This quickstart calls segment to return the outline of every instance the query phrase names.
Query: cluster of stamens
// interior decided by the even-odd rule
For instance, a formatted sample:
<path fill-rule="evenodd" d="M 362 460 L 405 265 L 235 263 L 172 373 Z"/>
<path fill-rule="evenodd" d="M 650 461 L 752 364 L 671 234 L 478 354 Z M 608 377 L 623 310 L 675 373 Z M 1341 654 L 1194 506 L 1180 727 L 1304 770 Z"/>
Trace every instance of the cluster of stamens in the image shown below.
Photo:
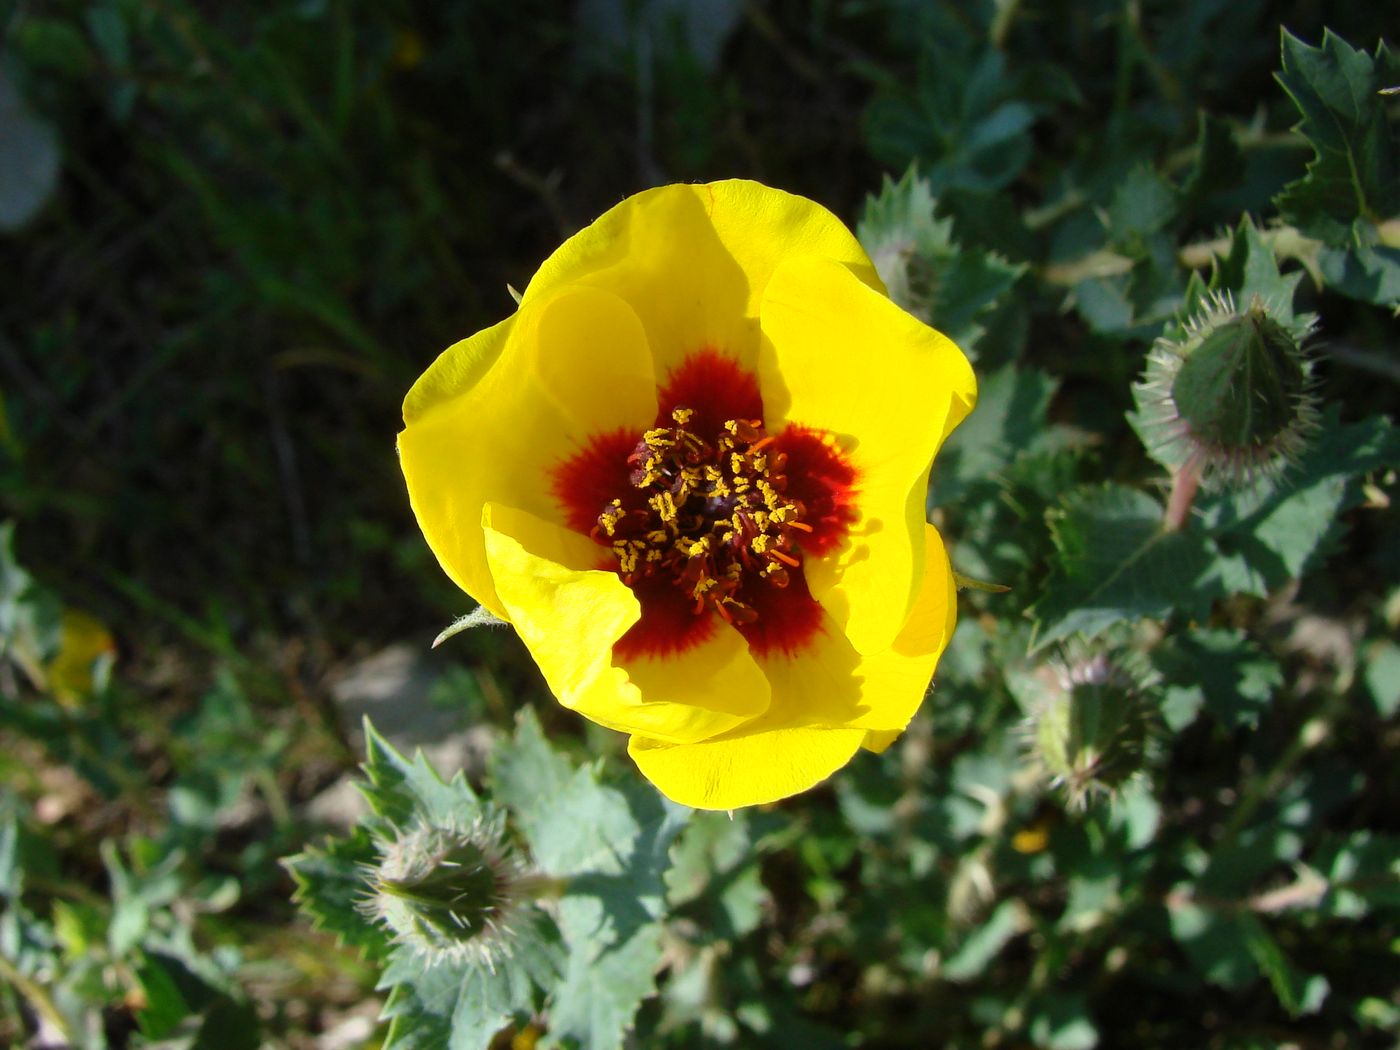
<path fill-rule="evenodd" d="M 791 572 L 802 564 L 795 533 L 812 533 L 802 502 L 787 496 L 786 455 L 775 449 L 760 420 L 728 419 L 714 440 L 708 442 L 688 428 L 695 415 L 691 409 L 679 406 L 670 413 L 674 425 L 646 431 L 627 459 L 631 481 L 643 499 L 613 499 L 599 514 L 591 536 L 614 550 L 622 580 L 630 586 L 647 577 L 669 578 L 693 600 L 696 615 L 710 607 L 727 622 L 742 626 L 754 622 L 759 615 L 741 594 L 746 580 L 755 577 L 776 588 L 788 587 Z"/>

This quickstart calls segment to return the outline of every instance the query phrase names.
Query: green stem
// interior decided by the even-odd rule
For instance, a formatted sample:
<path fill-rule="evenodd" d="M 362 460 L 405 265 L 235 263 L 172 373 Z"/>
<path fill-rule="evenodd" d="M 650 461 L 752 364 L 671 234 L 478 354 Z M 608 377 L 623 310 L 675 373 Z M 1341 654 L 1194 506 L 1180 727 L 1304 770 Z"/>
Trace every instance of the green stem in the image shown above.
<path fill-rule="evenodd" d="M 66 1044 L 72 1044 L 73 1034 L 68 1024 L 45 989 L 18 970 L 6 956 L 0 954 L 0 978 L 12 984 L 29 1002 L 34 1011 L 52 1028 L 60 1034 Z"/>
<path fill-rule="evenodd" d="M 1274 797 L 1295 765 L 1311 750 L 1326 738 L 1328 726 L 1342 704 L 1345 690 L 1337 689 L 1325 701 L 1320 712 L 1301 727 L 1289 745 L 1270 769 L 1251 783 L 1243 798 L 1234 806 L 1216 849 L 1223 849 L 1229 846 L 1246 827 L 1262 803 Z"/>
<path fill-rule="evenodd" d="M 254 782 L 263 796 L 275 825 L 279 828 L 287 828 L 294 820 L 285 796 L 271 770 L 264 767 L 255 771 L 252 775 Z"/>
<path fill-rule="evenodd" d="M 1003 48 L 1012 23 L 1020 7 L 1020 0 L 998 0 L 994 17 L 989 30 L 990 41 L 993 47 L 999 50 Z"/>

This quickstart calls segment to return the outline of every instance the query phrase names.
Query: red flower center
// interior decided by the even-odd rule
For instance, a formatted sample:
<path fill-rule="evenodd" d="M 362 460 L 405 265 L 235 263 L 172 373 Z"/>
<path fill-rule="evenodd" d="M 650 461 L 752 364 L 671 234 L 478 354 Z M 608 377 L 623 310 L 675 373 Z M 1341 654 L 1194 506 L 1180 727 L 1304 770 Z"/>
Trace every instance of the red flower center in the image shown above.
<path fill-rule="evenodd" d="M 740 631 L 757 654 L 798 652 L 821 630 L 822 609 L 810 595 L 803 572 L 803 557 L 826 553 L 844 538 L 851 520 L 855 471 L 832 441 L 816 431 L 790 426 L 771 436 L 764 430 L 762 400 L 754 377 L 717 352 L 709 349 L 693 355 L 670 374 L 660 393 L 656 425 L 640 434 L 626 429 L 599 436 L 555 470 L 555 490 L 571 525 L 611 551 L 600 566 L 616 572 L 641 601 L 642 618 L 616 645 L 618 656 L 667 655 L 701 644 L 725 622 Z"/>

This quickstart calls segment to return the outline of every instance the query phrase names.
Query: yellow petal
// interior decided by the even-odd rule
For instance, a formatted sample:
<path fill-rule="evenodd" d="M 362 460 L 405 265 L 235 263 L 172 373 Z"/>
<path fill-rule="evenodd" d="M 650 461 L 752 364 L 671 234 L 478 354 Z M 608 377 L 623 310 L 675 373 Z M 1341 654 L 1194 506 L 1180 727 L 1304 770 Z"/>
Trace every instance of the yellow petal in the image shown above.
<path fill-rule="evenodd" d="M 699 809 L 726 810 L 775 801 L 807 790 L 846 764 L 858 749 L 865 735 L 863 730 L 806 727 L 727 736 L 690 745 L 670 746 L 636 735 L 629 741 L 629 753 L 643 774 L 669 799 Z"/>
<path fill-rule="evenodd" d="M 672 800 L 699 808 L 726 809 L 772 801 L 807 789 L 846 763 L 859 747 L 881 751 L 900 735 L 922 702 L 938 660 L 951 637 L 956 622 L 955 587 L 943 543 L 934 527 L 926 524 L 925 563 L 920 590 L 906 625 L 889 648 L 876 654 L 861 656 L 844 636 L 830 629 L 797 655 L 773 654 L 759 661 L 773 691 L 767 712 L 722 736 L 694 744 L 670 744 L 634 735 L 628 750 L 643 773 Z"/>
<path fill-rule="evenodd" d="M 920 589 L 907 621 L 891 645 L 877 653 L 861 654 L 828 618 L 827 630 L 796 654 L 771 653 L 759 660 L 773 692 L 768 714 L 753 724 L 755 728 L 779 725 L 833 725 L 879 731 L 902 731 L 922 703 L 938 659 L 954 629 L 956 617 L 955 588 L 949 563 L 940 535 L 932 525 L 924 524 L 923 572 L 919 574 Z"/>
<path fill-rule="evenodd" d="M 47 666 L 47 684 L 54 697 L 65 706 L 75 706 L 91 696 L 101 677 L 100 661 L 112 659 L 116 653 L 116 644 L 105 624 L 87 612 L 72 608 L 64 608 L 61 615 L 59 647 Z"/>
<path fill-rule="evenodd" d="M 975 379 L 965 355 L 944 336 L 915 319 L 830 258 L 789 258 L 776 269 L 762 304 L 763 341 L 758 372 L 770 431 L 791 423 L 830 432 L 858 470 L 856 518 L 845 542 L 828 556 L 808 562 L 809 588 L 861 653 L 877 652 L 889 646 L 904 624 L 919 587 L 923 550 L 924 503 L 930 462 L 946 435 L 967 415 L 975 401 Z"/>
<path fill-rule="evenodd" d="M 497 615 L 506 615 L 486 564 L 481 518 L 483 504 L 493 500 L 549 518 L 560 514 L 552 492 L 552 470 L 595 436 L 624 426 L 649 427 L 656 412 L 655 381 L 645 335 L 633 310 L 617 296 L 598 288 L 565 288 L 525 306 L 512 318 L 448 349 L 418 381 L 404 400 L 405 429 L 399 436 L 400 457 L 413 509 L 428 542 L 446 572 L 456 583 Z"/>
<path fill-rule="evenodd" d="M 893 730 L 868 730 L 861 744 L 861 748 L 877 754 L 882 753 L 901 735 L 903 731 Z"/>
<path fill-rule="evenodd" d="M 602 725 L 628 733 L 642 733 L 668 742 L 687 743 L 720 734 L 763 712 L 768 705 L 769 686 L 737 632 L 724 627 L 705 643 L 675 657 L 616 661 L 611 650 L 640 614 L 639 601 L 613 572 L 593 569 L 602 550 L 588 538 L 519 510 L 489 504 L 483 515 L 486 554 L 502 605 L 560 703 Z"/>
<path fill-rule="evenodd" d="M 633 304 L 647 333 L 661 380 L 686 356 L 708 346 L 727 354 L 751 370 L 757 363 L 759 305 L 770 278 L 784 258 L 795 253 L 822 256 L 846 265 L 872 288 L 884 291 L 875 269 L 855 238 L 833 214 L 811 200 L 745 180 L 732 180 L 700 185 L 669 185 L 629 197 L 564 243 L 540 268 L 525 291 L 524 304 L 565 285 L 582 283 L 609 289 Z"/>

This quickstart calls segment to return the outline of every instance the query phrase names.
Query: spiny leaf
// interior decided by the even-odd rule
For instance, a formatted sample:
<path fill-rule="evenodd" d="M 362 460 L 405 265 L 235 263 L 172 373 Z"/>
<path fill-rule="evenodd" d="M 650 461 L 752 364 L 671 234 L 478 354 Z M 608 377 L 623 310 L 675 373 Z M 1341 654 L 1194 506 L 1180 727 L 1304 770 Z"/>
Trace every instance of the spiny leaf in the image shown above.
<path fill-rule="evenodd" d="M 1212 573 L 1212 589 L 1221 594 L 1242 592 L 1262 596 L 1272 588 L 1299 577 L 1325 553 L 1327 542 L 1337 534 L 1342 513 L 1361 501 L 1360 478 L 1366 473 L 1400 461 L 1400 434 L 1385 417 L 1375 417 L 1356 424 L 1340 425 L 1334 409 L 1318 434 L 1314 436 L 1298 463 L 1274 480 L 1265 479 L 1244 492 L 1223 491 L 1200 501 L 1201 525 L 1219 547 Z"/>
<path fill-rule="evenodd" d="M 1298 128 L 1316 151 L 1305 176 L 1284 189 L 1275 202 L 1283 218 L 1334 247 L 1346 245 L 1353 222 L 1358 218 L 1376 226 L 1400 212 L 1400 150 L 1386 113 L 1381 91 L 1400 82 L 1400 64 L 1382 42 L 1372 57 L 1354 48 L 1327 30 L 1320 47 L 1310 46 L 1283 30 L 1283 71 L 1276 76 L 1303 115 Z"/>
<path fill-rule="evenodd" d="M 573 773 L 573 766 L 567 758 L 555 751 L 545 738 L 533 708 L 525 707 L 517 715 L 517 727 L 513 738 L 498 743 L 490 758 L 490 770 L 493 798 L 511 810 L 527 837 L 534 841 L 534 827 L 548 815 Z"/>
<path fill-rule="evenodd" d="M 632 780 L 616 784 L 604 781 L 593 764 L 577 768 L 549 746 L 532 711 L 522 711 L 514 739 L 499 746 L 491 764 L 496 799 L 513 809 L 538 867 L 549 875 L 568 879 L 557 905 L 558 921 L 568 955 L 560 981 L 551 996 L 550 1035 L 554 1040 L 576 1039 L 580 1045 L 601 1050 L 620 1046 L 641 1002 L 655 992 L 654 973 L 660 959 L 660 929 L 669 846 L 691 812 L 667 801 L 648 785 Z"/>
<path fill-rule="evenodd" d="M 1037 649 L 1078 632 L 1093 637 L 1118 621 L 1145 617 L 1166 618 L 1176 611 L 1202 617 L 1209 609 L 1209 594 L 1202 592 L 1198 583 L 1211 565 L 1205 538 L 1191 530 L 1167 532 L 1162 529 L 1163 507 L 1148 494 L 1112 484 L 1073 492 L 1051 516 L 1050 527 L 1058 556 L 1044 594 L 1031 611 L 1036 621 L 1031 648 Z"/>
<path fill-rule="evenodd" d="M 571 874 L 567 890 L 558 903 L 559 924 L 570 954 L 566 970 L 553 998 L 551 1033 L 559 1039 L 572 1035 L 583 1045 L 604 1050 L 620 1046 L 640 1003 L 655 992 L 654 973 L 660 961 L 660 918 L 663 912 L 664 882 L 671 842 L 691 813 L 667 801 L 647 785 L 631 780 L 615 786 L 601 783 L 590 766 L 577 771 L 562 796 L 555 799 L 552 816 L 536 825 L 533 847 L 550 874 Z"/>
<path fill-rule="evenodd" d="M 381 928 L 367 918 L 356 904 L 365 890 L 365 866 L 377 862 L 378 850 L 364 828 L 356 827 L 347 838 L 329 838 L 323 847 L 312 847 L 283 861 L 297 885 L 293 900 L 312 917 L 314 928 L 330 931 L 343 943 L 353 945 L 377 957 L 387 951 L 388 939 Z"/>
<path fill-rule="evenodd" d="M 936 200 L 928 180 L 911 167 L 897 183 L 886 176 L 880 195 L 869 197 L 857 232 L 894 301 L 937 328 L 968 350 L 972 348 L 983 331 L 976 322 L 1016 281 L 1025 268 L 1010 263 L 995 253 L 960 247 L 953 237 L 952 221 L 935 219 Z"/>
<path fill-rule="evenodd" d="M 377 987 L 391 989 L 382 1017 L 391 1021 L 385 1050 L 487 1050 L 496 1035 L 516 1017 L 535 1013 L 540 1003 L 535 987 L 553 984 L 560 963 L 556 946 L 536 936 L 519 939 L 510 957 L 492 968 L 478 962 L 441 960 L 429 965 L 408 947 L 396 947 Z"/>
<path fill-rule="evenodd" d="M 1298 337 L 1306 334 L 1314 319 L 1312 315 L 1295 313 L 1293 306 L 1296 289 L 1303 276 L 1303 271 L 1281 272 L 1274 252 L 1249 217 L 1245 216 L 1233 232 L 1229 253 L 1216 263 L 1208 286 L 1193 285 L 1183 304 L 1182 320 L 1206 307 L 1203 291 L 1230 292 L 1238 308 L 1247 309 L 1256 298 L 1268 304 L 1272 318 Z"/>
<path fill-rule="evenodd" d="M 369 780 L 360 787 L 375 814 L 394 827 L 405 827 L 418 817 L 430 823 L 469 823 L 479 808 L 479 799 L 458 772 L 451 781 L 444 781 L 419 752 L 410 762 L 388 743 L 366 718 L 364 723 L 367 757 L 363 767 Z"/>

